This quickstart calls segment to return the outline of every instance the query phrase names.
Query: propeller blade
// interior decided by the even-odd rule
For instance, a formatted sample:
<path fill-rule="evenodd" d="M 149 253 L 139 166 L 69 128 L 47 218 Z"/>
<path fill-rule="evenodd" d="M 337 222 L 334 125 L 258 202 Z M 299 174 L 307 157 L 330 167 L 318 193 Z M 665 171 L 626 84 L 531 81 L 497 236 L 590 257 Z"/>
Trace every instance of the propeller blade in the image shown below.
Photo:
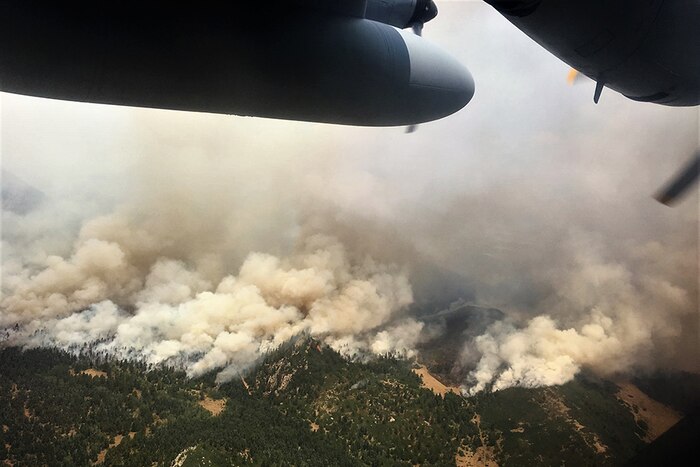
<path fill-rule="evenodd" d="M 420 37 L 422 37 L 422 33 L 424 24 L 422 21 L 417 21 L 411 24 L 411 28 L 414 34 Z M 417 124 L 413 124 L 406 127 L 405 133 L 411 133 L 415 132 L 418 127 L 418 125 Z"/>
<path fill-rule="evenodd" d="M 584 82 L 587 77 L 574 68 L 570 68 L 569 72 L 567 76 L 567 83 L 572 86 L 580 83 Z"/>
<path fill-rule="evenodd" d="M 416 7 L 412 17 L 409 21 L 410 26 L 414 34 L 420 37 L 422 37 L 423 28 L 425 23 L 433 19 L 437 16 L 438 12 L 437 6 L 433 0 L 417 0 Z M 418 127 L 417 123 L 407 126 L 405 133 L 414 133 Z"/>
<path fill-rule="evenodd" d="M 411 24 L 411 28 L 414 34 L 422 38 L 422 33 L 424 25 L 424 21 L 417 20 Z M 426 21 L 434 18 L 437 13 L 437 10 L 434 3 L 430 1 L 430 4 L 425 7 Z M 405 133 L 411 133 L 415 132 L 418 127 L 418 124 L 413 124 L 406 127 Z"/>
<path fill-rule="evenodd" d="M 411 28 L 414 34 L 420 37 L 422 37 L 422 33 L 424 24 L 423 22 L 414 22 L 411 26 Z"/>
<path fill-rule="evenodd" d="M 663 204 L 670 205 L 679 199 L 693 184 L 697 180 L 700 173 L 700 150 L 698 150 L 684 168 L 661 190 L 654 197 Z"/>

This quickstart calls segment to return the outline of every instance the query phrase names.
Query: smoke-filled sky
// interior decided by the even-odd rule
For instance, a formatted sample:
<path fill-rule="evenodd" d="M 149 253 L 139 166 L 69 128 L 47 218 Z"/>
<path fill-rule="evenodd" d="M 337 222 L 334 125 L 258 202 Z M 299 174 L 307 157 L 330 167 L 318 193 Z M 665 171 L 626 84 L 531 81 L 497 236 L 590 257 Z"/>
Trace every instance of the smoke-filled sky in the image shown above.
<path fill-rule="evenodd" d="M 671 210 L 650 197 L 698 146 L 699 109 L 670 108 L 632 102 L 606 89 L 598 106 L 592 103 L 594 83 L 566 84 L 567 66 L 534 43 L 484 3 L 442 2 L 438 18 L 426 26 L 425 36 L 456 55 L 476 77 L 476 96 L 463 111 L 406 135 L 402 128 L 372 129 L 61 102 L 2 94 L 1 131 L 2 169 L 44 192 L 44 203 L 28 215 L 3 210 L 0 329 L 17 327 L 12 343 L 68 346 L 95 341 L 117 354 L 182 364 L 193 376 L 217 368 L 225 378 L 250 365 L 261 353 L 297 333 L 309 332 L 348 354 L 398 352 L 413 356 L 417 343 L 428 338 L 421 322 L 406 314 L 409 304 L 447 296 L 502 309 L 508 318 L 492 324 L 482 336 L 466 339 L 459 359 L 469 371 L 466 390 L 563 383 L 585 368 L 607 375 L 670 366 L 698 372 L 698 206 L 697 191 Z"/>

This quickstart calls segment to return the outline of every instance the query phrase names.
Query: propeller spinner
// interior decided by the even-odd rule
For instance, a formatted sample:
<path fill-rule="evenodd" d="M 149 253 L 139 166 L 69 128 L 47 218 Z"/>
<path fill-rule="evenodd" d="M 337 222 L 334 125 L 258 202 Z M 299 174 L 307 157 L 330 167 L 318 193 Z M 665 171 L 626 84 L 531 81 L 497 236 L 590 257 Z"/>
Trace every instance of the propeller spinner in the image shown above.
<path fill-rule="evenodd" d="M 409 24 L 414 33 L 419 36 L 422 36 L 423 25 L 437 16 L 438 12 L 437 5 L 431 0 L 418 0 L 413 15 L 409 20 Z"/>

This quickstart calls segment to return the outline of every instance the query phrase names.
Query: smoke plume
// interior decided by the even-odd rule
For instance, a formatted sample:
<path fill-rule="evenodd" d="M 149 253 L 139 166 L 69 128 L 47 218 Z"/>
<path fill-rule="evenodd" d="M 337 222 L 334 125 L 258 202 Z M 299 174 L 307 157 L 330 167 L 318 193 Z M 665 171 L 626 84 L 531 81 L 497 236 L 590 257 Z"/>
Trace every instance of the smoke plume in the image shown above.
<path fill-rule="evenodd" d="M 120 244 L 93 238 L 82 239 L 70 259 L 49 258 L 47 268 L 22 283 L 1 303 L 5 312 L 1 326 L 21 325 L 21 331 L 10 338 L 28 345 L 55 345 L 66 348 L 99 342 L 98 348 L 126 358 L 140 358 L 152 363 L 184 362 L 189 375 L 196 376 L 215 369 L 244 370 L 262 354 L 298 334 L 307 333 L 322 339 L 332 347 L 347 354 L 366 352 L 410 354 L 420 331 L 420 324 L 410 319 L 397 320 L 399 314 L 413 299 L 406 276 L 394 267 L 378 264 L 367 258 L 359 262 L 351 261 L 345 249 L 333 238 L 317 235 L 304 240 L 298 252 L 285 259 L 262 253 L 251 253 L 244 261 L 237 275 L 227 275 L 214 285 L 180 261 L 160 257 L 143 276 L 130 260 L 133 253 Z"/>
<path fill-rule="evenodd" d="M 249 207 L 214 213 L 201 210 L 204 202 L 237 204 L 237 190 L 211 191 L 208 186 L 217 179 L 207 172 L 182 175 L 178 163 L 173 170 L 160 165 L 158 175 L 173 177 L 167 186 L 138 186 L 136 197 L 107 214 L 84 220 L 66 254 L 50 254 L 31 260 L 21 256 L 44 242 L 40 232 L 26 238 L 14 234 L 24 219 L 31 225 L 33 217 L 47 214 L 41 210 L 22 216 L 4 211 L 5 224 L 10 226 L 5 247 L 0 327 L 6 329 L 6 344 L 79 348 L 86 344 L 124 358 L 140 358 L 154 364 L 183 365 L 193 377 L 218 368 L 229 377 L 249 367 L 262 354 L 298 334 L 308 333 L 347 355 L 388 354 L 412 355 L 423 325 L 403 314 L 414 298 L 405 270 L 394 264 L 375 261 L 370 256 L 347 249 L 337 238 L 318 232 L 321 227 L 269 221 L 283 237 L 285 228 L 298 231 L 283 255 L 252 251 L 244 255 L 230 240 L 253 243 L 257 226 L 243 228 L 235 222 L 252 214 Z M 188 183 L 192 198 L 182 199 L 182 183 Z M 145 163 L 147 170 L 163 161 L 156 158 Z M 240 267 L 230 273 L 240 254 Z M 285 194 L 291 193 L 290 187 L 280 187 Z"/>
<path fill-rule="evenodd" d="M 669 358 L 677 362 L 685 357 L 676 354 L 685 323 L 694 319 L 695 297 L 689 293 L 693 286 L 676 278 L 677 282 L 659 271 L 657 261 L 667 261 L 665 248 L 657 243 L 635 246 L 624 259 L 612 260 L 603 256 L 604 247 L 593 241 L 579 241 L 566 248 L 577 253 L 566 261 L 566 265 L 550 266 L 541 282 L 550 292 L 542 295 L 530 313 L 512 313 L 509 319 L 492 323 L 484 333 L 469 340 L 461 355 L 461 364 L 470 370 L 464 387 L 470 394 L 486 389 L 498 390 L 513 386 L 533 387 L 560 384 L 569 381 L 584 368 L 608 377 L 652 369 L 669 364 Z M 676 266 L 684 266 L 686 274 L 692 274 L 694 262 L 690 261 L 676 261 Z M 636 269 L 630 269 L 637 259 Z"/>
<path fill-rule="evenodd" d="M 526 37 L 484 3 L 446 3 L 429 36 L 467 64 L 477 79 L 477 95 L 464 111 L 407 135 L 400 129 L 368 129 L 64 103 L 6 95 L 2 96 L 2 167 L 43 192 L 42 203 L 29 210 L 2 210 L 2 290 L 0 322 L 6 344 L 78 347 L 88 342 L 114 355 L 182 366 L 193 376 L 217 369 L 225 379 L 252 365 L 260 355 L 296 334 L 310 333 L 348 355 L 396 353 L 412 356 L 419 342 L 439 338 L 423 318 L 459 296 L 476 305 L 501 309 L 506 318 L 466 331 L 454 357 L 464 376 L 465 392 L 566 383 L 584 368 L 605 376 L 664 368 L 699 371 L 697 192 L 672 210 L 655 203 L 650 196 L 698 146 L 698 111 L 635 103 L 606 90 L 599 105 L 592 105 L 593 82 L 570 88 L 566 83 L 567 67 Z"/>

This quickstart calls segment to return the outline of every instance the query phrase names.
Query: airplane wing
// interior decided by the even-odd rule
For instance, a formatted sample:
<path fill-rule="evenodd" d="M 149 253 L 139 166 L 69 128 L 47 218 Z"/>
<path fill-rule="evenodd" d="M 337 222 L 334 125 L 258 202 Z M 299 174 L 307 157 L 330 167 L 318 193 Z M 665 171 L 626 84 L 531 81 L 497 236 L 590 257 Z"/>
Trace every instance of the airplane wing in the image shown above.
<path fill-rule="evenodd" d="M 431 0 L 269 0 L 265 2 L 212 2 L 197 8 L 161 0 L 112 2 L 31 0 L 1 0 L 0 5 L 0 91 L 74 101 L 369 126 L 408 125 L 441 118 L 462 108 L 472 98 L 474 87 L 471 75 L 459 62 L 437 46 L 394 27 L 431 19 Z"/>
<path fill-rule="evenodd" d="M 343 16 L 359 18 L 364 18 L 367 6 L 367 0 L 294 0 L 293 3 L 297 3 L 302 8 L 336 14 Z"/>
<path fill-rule="evenodd" d="M 597 102 L 604 87 L 612 89 L 633 100 L 672 106 L 700 106 L 700 0 L 669 1 L 657 0 L 588 0 L 579 2 L 552 0 L 485 0 L 513 24 L 550 52 L 598 84 L 594 97 Z"/>

